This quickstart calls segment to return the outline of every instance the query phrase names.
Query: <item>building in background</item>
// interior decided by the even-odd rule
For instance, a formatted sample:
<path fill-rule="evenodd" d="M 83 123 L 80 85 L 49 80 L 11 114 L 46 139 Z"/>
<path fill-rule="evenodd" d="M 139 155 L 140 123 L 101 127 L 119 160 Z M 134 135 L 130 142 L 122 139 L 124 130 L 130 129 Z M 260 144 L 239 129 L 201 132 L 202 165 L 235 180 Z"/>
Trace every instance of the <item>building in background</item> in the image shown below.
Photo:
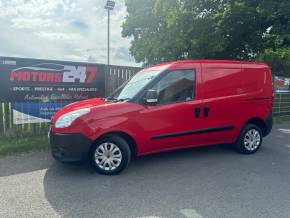
<path fill-rule="evenodd" d="M 274 82 L 275 92 L 280 93 L 290 93 L 290 78 L 284 77 L 279 77 L 275 76 L 274 78 Z"/>

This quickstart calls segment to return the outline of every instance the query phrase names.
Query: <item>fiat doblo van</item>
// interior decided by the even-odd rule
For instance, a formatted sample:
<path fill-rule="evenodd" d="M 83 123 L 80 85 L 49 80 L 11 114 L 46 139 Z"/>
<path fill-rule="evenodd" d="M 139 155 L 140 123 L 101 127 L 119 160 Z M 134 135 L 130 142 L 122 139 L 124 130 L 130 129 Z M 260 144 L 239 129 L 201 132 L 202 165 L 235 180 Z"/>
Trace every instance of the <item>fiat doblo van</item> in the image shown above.
<path fill-rule="evenodd" d="M 127 167 L 132 157 L 177 149 L 218 144 L 232 144 L 238 152 L 245 154 L 253 154 L 261 147 L 263 137 L 268 135 L 272 127 L 273 90 L 271 72 L 267 65 L 260 63 L 233 61 L 214 61 L 206 60 L 200 61 L 194 60 L 192 61 L 180 61 L 160 64 L 140 71 L 108 97 L 103 99 L 98 98 L 86 100 L 74 103 L 65 107 L 54 115 L 49 134 L 53 157 L 63 162 L 77 161 L 89 158 L 95 169 L 101 174 L 117 174 Z"/>

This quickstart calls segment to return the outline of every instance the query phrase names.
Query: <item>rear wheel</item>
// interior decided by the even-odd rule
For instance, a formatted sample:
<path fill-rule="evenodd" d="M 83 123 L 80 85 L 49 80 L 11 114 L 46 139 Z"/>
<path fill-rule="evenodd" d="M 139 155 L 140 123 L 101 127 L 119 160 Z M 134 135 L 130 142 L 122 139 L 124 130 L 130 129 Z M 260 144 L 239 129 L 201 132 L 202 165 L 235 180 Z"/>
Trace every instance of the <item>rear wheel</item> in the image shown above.
<path fill-rule="evenodd" d="M 262 133 L 261 129 L 257 126 L 253 124 L 247 124 L 241 132 L 237 142 L 236 144 L 236 148 L 238 152 L 245 154 L 252 154 L 258 151 L 262 143 Z"/>
<path fill-rule="evenodd" d="M 131 152 L 128 143 L 122 138 L 118 136 L 114 135 L 109 135 L 97 142 L 93 148 L 91 154 L 91 160 L 92 164 L 96 171 L 102 174 L 111 175 L 117 174 L 124 170 L 129 164 L 131 159 Z"/>

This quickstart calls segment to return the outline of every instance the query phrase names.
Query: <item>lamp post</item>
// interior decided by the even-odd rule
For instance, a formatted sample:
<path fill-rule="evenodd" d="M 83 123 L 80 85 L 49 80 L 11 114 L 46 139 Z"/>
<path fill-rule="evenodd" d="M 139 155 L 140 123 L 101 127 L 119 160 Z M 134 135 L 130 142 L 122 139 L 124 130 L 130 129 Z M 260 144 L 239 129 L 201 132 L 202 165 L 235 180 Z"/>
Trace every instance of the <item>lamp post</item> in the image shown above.
<path fill-rule="evenodd" d="M 109 0 L 107 0 L 106 4 L 104 8 L 107 10 L 108 14 L 108 21 L 107 38 L 107 68 L 106 72 L 107 74 L 109 73 L 110 65 L 110 11 L 114 9 L 115 5 L 115 1 Z M 107 86 L 105 83 L 106 88 L 105 88 L 107 91 Z M 106 79 L 105 80 L 106 82 Z"/>
<path fill-rule="evenodd" d="M 107 65 L 105 84 L 105 94 L 107 97 L 107 79 L 109 74 L 110 68 L 110 11 L 112 11 L 114 9 L 115 5 L 115 1 L 107 0 L 107 2 L 105 6 L 105 9 L 108 10 L 108 52 L 107 56 L 108 60 Z"/>

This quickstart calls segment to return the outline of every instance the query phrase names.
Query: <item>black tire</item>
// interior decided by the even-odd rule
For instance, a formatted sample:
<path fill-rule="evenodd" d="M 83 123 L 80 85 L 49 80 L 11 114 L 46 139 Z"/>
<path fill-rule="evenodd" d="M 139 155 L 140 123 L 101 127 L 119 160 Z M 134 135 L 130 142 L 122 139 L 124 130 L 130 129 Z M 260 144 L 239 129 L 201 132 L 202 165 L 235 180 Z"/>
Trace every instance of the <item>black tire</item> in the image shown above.
<path fill-rule="evenodd" d="M 122 137 L 115 135 L 109 135 L 96 142 L 96 143 L 93 147 L 90 153 L 90 158 L 92 165 L 97 172 L 101 174 L 110 175 L 115 175 L 119 173 L 125 169 L 129 165 L 131 158 L 131 151 L 129 146 L 126 140 L 125 141 Z M 116 168 L 112 169 L 114 168 L 107 169 L 110 167 L 109 163 L 108 163 L 104 165 L 104 162 L 102 165 L 102 160 L 103 155 L 101 155 L 101 157 L 96 158 L 95 156 L 98 150 L 98 154 L 102 153 L 101 149 L 102 151 L 107 145 L 109 149 L 112 148 L 108 145 L 115 146 L 120 150 L 114 154 L 119 155 L 117 154 L 121 153 L 121 160 L 119 164 Z M 113 162 L 111 160 L 110 163 L 111 163 Z M 106 158 L 110 158 L 112 157 L 108 157 Z M 105 159 L 107 160 L 109 161 L 109 159 Z M 116 162 L 113 163 L 114 164 L 116 164 Z M 103 146 L 102 148 L 100 147 Z"/>
<path fill-rule="evenodd" d="M 252 154 L 257 152 L 261 146 L 263 137 L 261 129 L 256 125 L 254 124 L 247 124 L 242 130 L 235 145 L 236 150 L 240 153 L 245 154 Z M 255 139 L 256 139 L 255 143 L 253 139 L 253 141 L 249 143 L 249 141 L 251 141 L 250 135 L 256 135 Z M 259 134 L 259 138 L 260 138 L 259 143 L 256 137 L 258 137 L 256 134 L 251 134 L 251 133 L 255 133 Z M 249 132 L 249 135 L 246 134 L 248 134 Z"/>

